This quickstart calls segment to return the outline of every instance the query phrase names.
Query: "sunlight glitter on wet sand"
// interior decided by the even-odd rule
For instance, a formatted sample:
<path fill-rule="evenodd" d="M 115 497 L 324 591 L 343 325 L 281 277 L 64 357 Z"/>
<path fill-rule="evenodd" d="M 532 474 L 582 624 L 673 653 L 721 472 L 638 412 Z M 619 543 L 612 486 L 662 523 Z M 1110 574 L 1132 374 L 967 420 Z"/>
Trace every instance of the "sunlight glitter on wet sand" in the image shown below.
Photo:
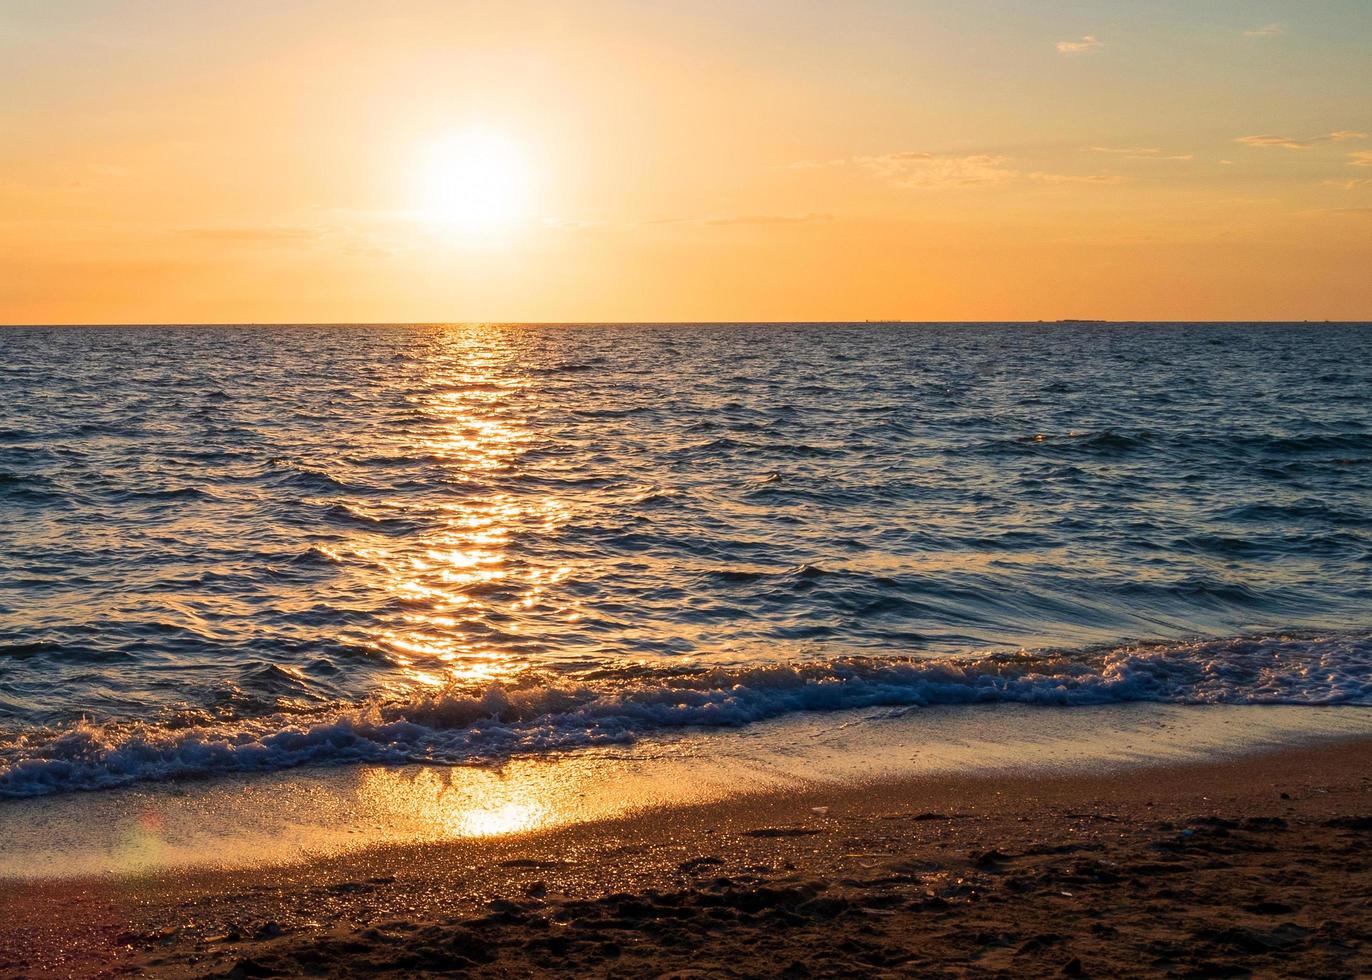
<path fill-rule="evenodd" d="M 380 846 L 508 835 L 595 821 L 662 807 L 720 800 L 745 794 L 933 774 L 1005 776 L 1118 770 L 1147 765 L 1184 763 L 1327 738 L 1372 734 L 1372 709 L 1209 706 L 1203 709 L 1141 704 L 1058 711 L 1000 706 L 927 709 L 911 712 L 852 712 L 763 724 L 748 730 L 696 735 L 622 752 L 580 752 L 555 760 L 513 760 L 500 768 L 407 766 L 295 770 L 246 778 L 188 781 L 136 789 L 17 801 L 0 813 L 0 879 L 102 875 L 132 877 L 173 868 L 236 868 L 285 864 Z"/>

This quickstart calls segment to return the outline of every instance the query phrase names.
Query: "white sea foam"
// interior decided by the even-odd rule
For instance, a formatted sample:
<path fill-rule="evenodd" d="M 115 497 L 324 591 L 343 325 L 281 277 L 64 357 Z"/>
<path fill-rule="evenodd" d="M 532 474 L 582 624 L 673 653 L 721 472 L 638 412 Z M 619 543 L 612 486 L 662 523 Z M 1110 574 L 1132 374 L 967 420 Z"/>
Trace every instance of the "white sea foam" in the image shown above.
<path fill-rule="evenodd" d="M 278 715 L 224 727 L 168 730 L 147 725 L 102 727 L 92 724 L 25 734 L 0 748 L 0 796 L 30 796 L 194 775 L 274 770 L 312 764 L 425 762 L 470 765 L 599 745 L 624 744 L 686 728 L 736 727 L 789 714 L 862 708 L 1007 702 L 1067 707 L 1137 701 L 1184 704 L 1372 705 L 1372 635 L 1360 633 L 1213 639 L 1177 644 L 1129 645 L 1068 652 L 1002 654 L 963 658 L 919 659 L 860 658 L 673 672 L 653 668 L 594 684 L 561 682 L 530 674 L 517 681 L 478 689 L 456 686 L 403 699 L 342 708 L 310 720 Z"/>

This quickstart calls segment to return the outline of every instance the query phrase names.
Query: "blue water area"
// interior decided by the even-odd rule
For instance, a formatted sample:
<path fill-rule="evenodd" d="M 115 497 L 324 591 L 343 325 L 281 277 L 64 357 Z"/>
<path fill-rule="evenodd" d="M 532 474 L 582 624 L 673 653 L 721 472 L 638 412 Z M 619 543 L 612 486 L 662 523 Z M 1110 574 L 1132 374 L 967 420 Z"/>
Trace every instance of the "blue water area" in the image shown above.
<path fill-rule="evenodd" d="M 193 773 L 346 761 L 474 761 L 628 740 L 675 726 L 736 725 L 797 710 L 991 700 L 1070 705 L 1125 700 L 1372 705 L 1372 326 L 1347 324 L 879 324 L 13 328 L 0 331 L 0 794 L 25 795 Z"/>

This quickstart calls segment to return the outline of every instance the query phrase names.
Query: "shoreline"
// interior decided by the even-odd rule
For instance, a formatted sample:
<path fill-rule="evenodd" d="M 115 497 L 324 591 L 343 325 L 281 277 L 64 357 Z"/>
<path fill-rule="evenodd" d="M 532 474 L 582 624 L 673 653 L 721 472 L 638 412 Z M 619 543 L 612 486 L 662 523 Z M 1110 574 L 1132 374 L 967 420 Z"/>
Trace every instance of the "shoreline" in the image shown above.
<path fill-rule="evenodd" d="M 295 864 L 396 844 L 421 844 L 553 829 L 651 811 L 729 800 L 741 796 L 959 775 L 998 779 L 1096 773 L 1228 759 L 1257 751 L 1372 735 L 1372 707 L 1192 706 L 1136 703 L 1073 708 L 996 704 L 898 709 L 863 709 L 794 715 L 741 728 L 703 729 L 623 747 L 509 760 L 496 766 L 364 765 L 288 769 L 256 774 L 147 783 L 105 791 L 58 794 L 0 802 L 0 878 L 113 878 L 211 867 L 221 870 Z"/>
<path fill-rule="evenodd" d="M 0 882 L 0 970 L 38 977 L 135 971 L 180 976 L 454 970 L 475 975 L 758 975 L 931 974 L 1240 976 L 1248 972 L 1348 976 L 1372 970 L 1372 904 L 1363 857 L 1372 820 L 1372 740 L 1363 736 L 1204 761 L 1172 761 L 1108 771 L 930 773 L 759 790 L 701 802 L 673 804 L 540 830 L 377 847 L 278 866 Z"/>

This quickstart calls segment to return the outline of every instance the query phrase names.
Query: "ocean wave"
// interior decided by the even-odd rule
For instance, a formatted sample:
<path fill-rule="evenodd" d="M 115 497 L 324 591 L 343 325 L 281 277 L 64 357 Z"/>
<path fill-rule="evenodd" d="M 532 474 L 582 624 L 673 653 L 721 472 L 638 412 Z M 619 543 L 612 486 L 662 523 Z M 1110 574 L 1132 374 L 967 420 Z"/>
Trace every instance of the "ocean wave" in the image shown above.
<path fill-rule="evenodd" d="M 24 797 L 191 776 L 270 771 L 306 765 L 377 763 L 478 764 L 602 745 L 620 745 L 688 729 L 739 727 L 796 713 L 884 707 L 1011 703 L 1068 707 L 1117 703 L 1344 705 L 1372 706 L 1372 633 L 1278 634 L 1055 651 L 921 659 L 842 658 L 801 663 L 688 669 L 638 667 L 598 672 L 594 681 L 561 679 L 531 671 L 512 680 L 480 687 L 464 685 L 339 708 L 309 718 L 279 714 L 228 725 L 173 729 L 145 724 L 101 726 L 85 722 L 69 727 L 26 732 L 0 745 L 0 796 Z"/>
<path fill-rule="evenodd" d="M 0 470 L 0 502 L 10 501 L 18 503 L 51 504 L 61 502 L 65 495 L 59 485 L 49 478 L 37 473 L 24 474 Z"/>
<path fill-rule="evenodd" d="M 348 482 L 324 469 L 303 464 L 273 461 L 272 477 L 277 484 L 315 493 L 329 494 L 370 491 L 376 488 Z"/>

